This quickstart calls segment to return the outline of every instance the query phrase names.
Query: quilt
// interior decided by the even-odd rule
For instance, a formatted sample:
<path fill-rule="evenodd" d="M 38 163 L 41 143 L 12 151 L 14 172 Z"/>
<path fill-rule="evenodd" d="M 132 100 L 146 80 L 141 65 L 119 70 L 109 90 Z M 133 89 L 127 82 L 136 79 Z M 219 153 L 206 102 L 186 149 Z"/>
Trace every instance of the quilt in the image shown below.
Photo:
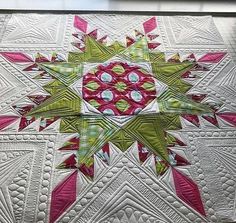
<path fill-rule="evenodd" d="M 170 16 L 149 16 L 101 14 L 24 14 L 0 14 L 0 223 L 65 223 L 69 222 L 84 223 L 205 223 L 210 222 L 227 223 L 236 221 L 235 197 L 236 179 L 236 67 L 227 52 L 222 39 L 215 26 L 212 17 Z"/>

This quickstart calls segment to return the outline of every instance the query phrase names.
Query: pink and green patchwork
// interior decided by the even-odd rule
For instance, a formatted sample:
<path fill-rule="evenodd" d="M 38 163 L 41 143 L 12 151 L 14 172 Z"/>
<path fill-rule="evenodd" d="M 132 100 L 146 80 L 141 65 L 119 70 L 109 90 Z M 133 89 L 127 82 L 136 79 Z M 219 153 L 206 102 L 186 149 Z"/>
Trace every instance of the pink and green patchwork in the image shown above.
<path fill-rule="evenodd" d="M 85 75 L 83 78 L 83 98 L 88 102 L 94 107 L 106 115 L 132 115 L 137 114 L 145 107 L 154 99 L 156 98 L 156 94 L 155 83 L 152 75 L 148 74 L 139 67 L 137 66 L 131 66 L 126 63 L 113 62 L 106 66 L 101 65 Z"/>

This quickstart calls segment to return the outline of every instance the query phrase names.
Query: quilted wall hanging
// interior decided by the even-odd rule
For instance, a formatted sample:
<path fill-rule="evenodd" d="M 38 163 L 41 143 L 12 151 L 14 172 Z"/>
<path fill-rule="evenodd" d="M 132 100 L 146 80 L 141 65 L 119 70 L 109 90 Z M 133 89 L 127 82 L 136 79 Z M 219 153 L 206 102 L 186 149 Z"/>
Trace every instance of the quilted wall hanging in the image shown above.
<path fill-rule="evenodd" d="M 0 223 L 52 223 L 56 222 L 101 223 L 181 223 L 234 222 L 236 218 L 235 214 L 236 156 L 236 68 L 227 51 L 211 17 L 169 16 L 153 16 L 99 15 L 85 14 L 77 15 L 1 14 L 0 34 Z"/>

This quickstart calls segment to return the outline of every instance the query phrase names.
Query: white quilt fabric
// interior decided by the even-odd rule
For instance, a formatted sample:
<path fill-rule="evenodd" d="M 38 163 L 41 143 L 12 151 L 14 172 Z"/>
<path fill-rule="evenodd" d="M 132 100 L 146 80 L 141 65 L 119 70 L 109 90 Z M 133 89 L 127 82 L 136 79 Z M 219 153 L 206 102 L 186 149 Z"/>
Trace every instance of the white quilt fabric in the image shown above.
<path fill-rule="evenodd" d="M 0 223 L 64 222 L 91 223 L 193 223 L 215 222 L 222 223 L 236 222 L 235 209 L 236 169 L 236 67 L 229 55 L 211 17 L 114 15 L 94 14 L 69 15 L 41 14 L 1 14 L 0 19 Z M 114 81 L 111 87 L 106 87 L 110 80 Z"/>

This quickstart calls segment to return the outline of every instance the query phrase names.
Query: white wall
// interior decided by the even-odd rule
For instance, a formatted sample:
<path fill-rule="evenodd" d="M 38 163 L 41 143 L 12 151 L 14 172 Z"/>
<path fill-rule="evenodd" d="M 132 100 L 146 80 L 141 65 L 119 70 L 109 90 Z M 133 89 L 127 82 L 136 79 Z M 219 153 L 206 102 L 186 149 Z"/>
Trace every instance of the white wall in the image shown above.
<path fill-rule="evenodd" d="M 0 0 L 0 9 L 35 9 L 58 10 L 106 10 L 139 11 L 176 11 L 209 12 L 236 12 L 236 1 L 229 0 L 223 1 L 213 1 L 215 0 L 207 1 L 202 1 L 188 0 L 182 1 L 174 0 L 176 1 L 158 0 L 108 0 Z"/>

